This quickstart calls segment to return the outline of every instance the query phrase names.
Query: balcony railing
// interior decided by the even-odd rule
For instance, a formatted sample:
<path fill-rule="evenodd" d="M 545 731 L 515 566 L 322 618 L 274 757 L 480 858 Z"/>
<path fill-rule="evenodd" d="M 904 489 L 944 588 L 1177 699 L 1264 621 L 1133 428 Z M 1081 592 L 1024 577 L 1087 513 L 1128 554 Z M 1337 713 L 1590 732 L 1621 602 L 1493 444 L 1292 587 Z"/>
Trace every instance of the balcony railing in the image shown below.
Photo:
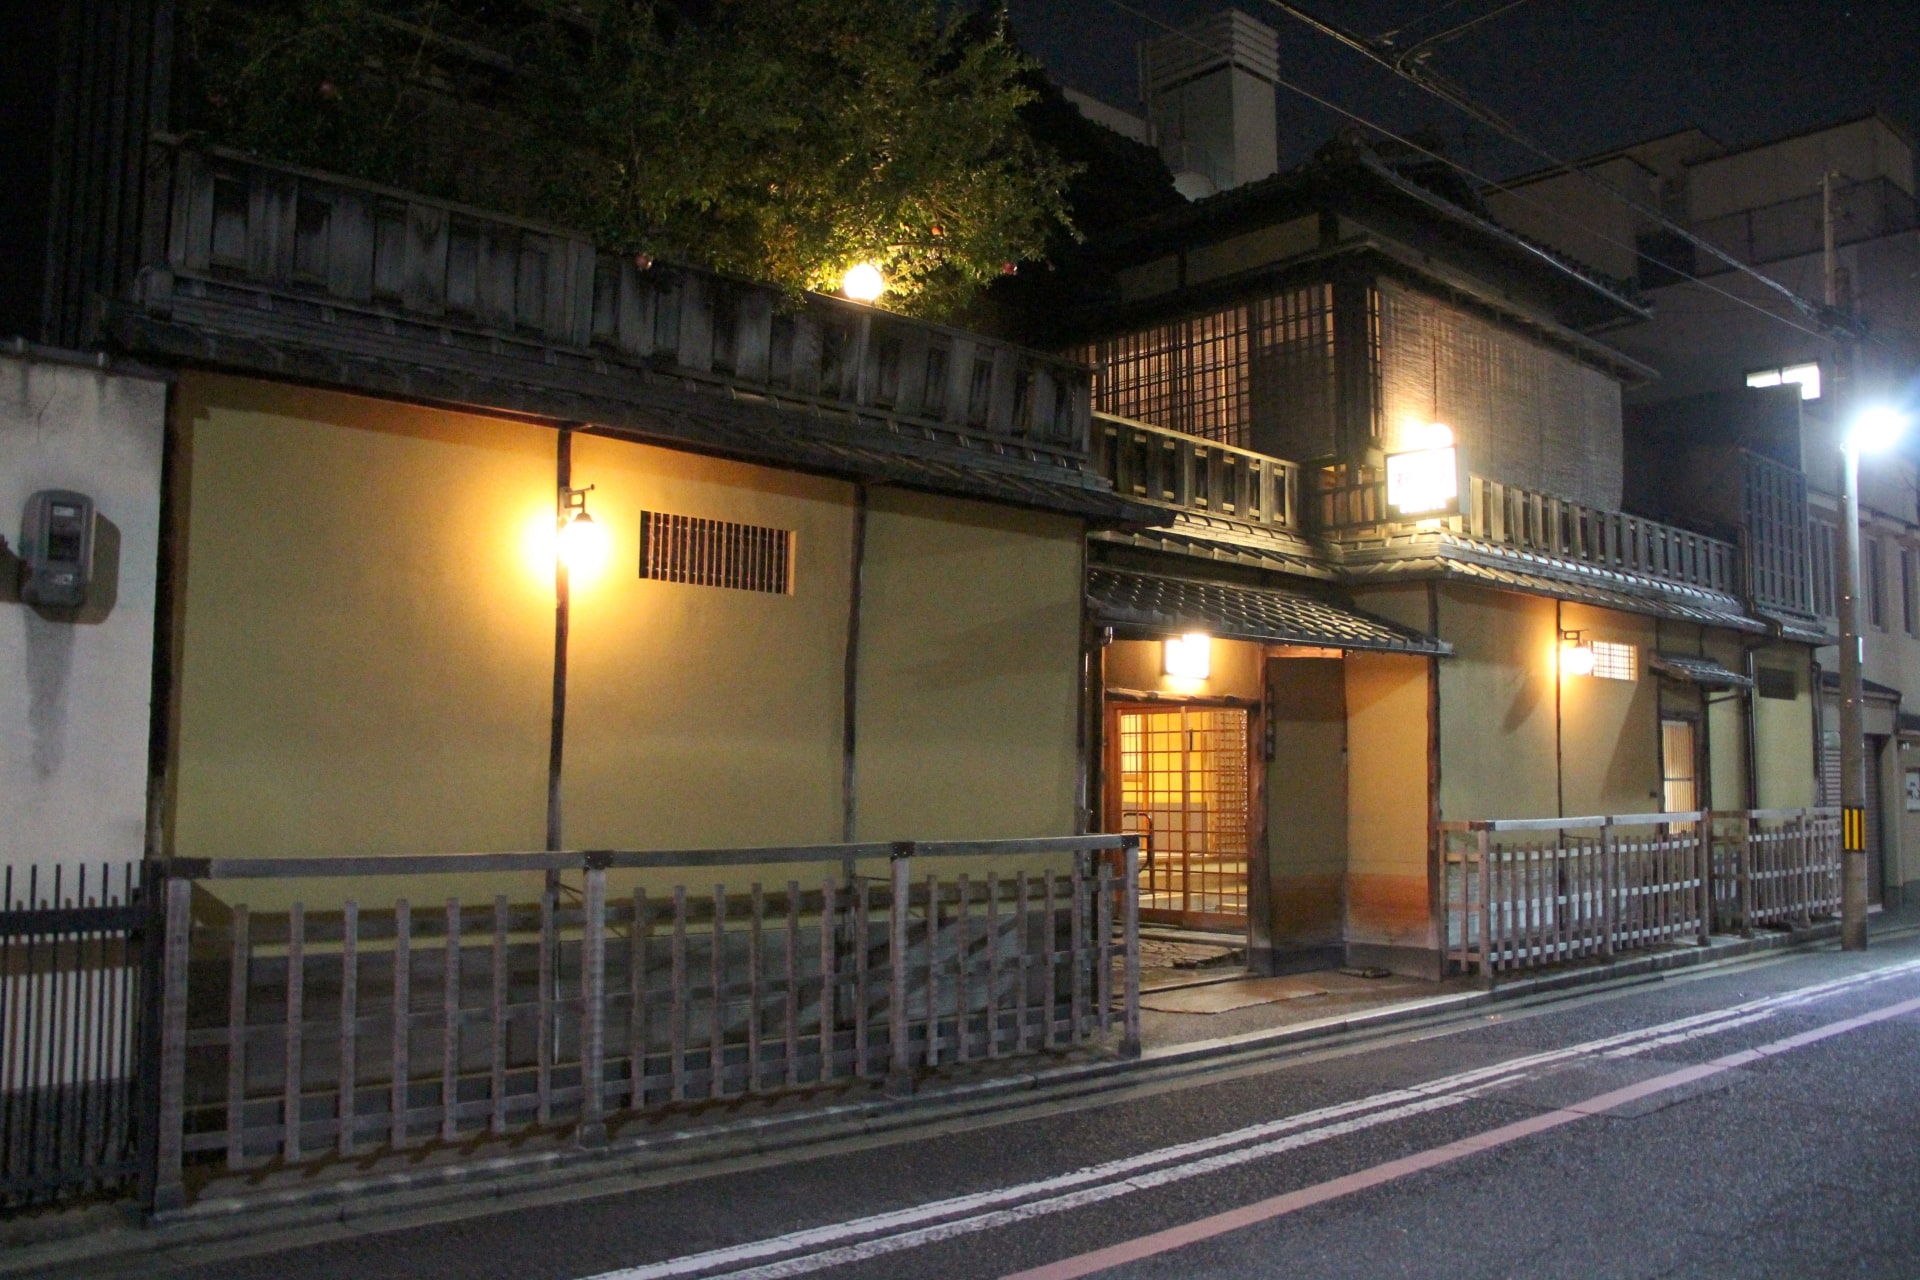
<path fill-rule="evenodd" d="M 1732 595 L 1740 594 L 1737 548 L 1730 543 L 1640 517 L 1601 509 L 1478 476 L 1470 476 L 1462 514 L 1441 517 L 1436 524 L 1458 535 L 1512 549 Z M 1320 517 L 1323 529 L 1336 534 L 1373 528 L 1389 533 L 1400 527 L 1411 531 L 1424 522 L 1404 521 L 1388 515 L 1384 477 L 1375 471 L 1335 467 L 1320 472 Z"/>
<path fill-rule="evenodd" d="M 1757 208 L 1742 210 L 1695 224 L 1694 233 L 1744 262 L 1757 264 L 1821 252 L 1823 244 L 1822 196 L 1818 191 Z M 1837 185 L 1834 194 L 1834 238 L 1842 246 L 1916 229 L 1920 224 L 1915 198 L 1884 177 Z M 1710 274 L 1732 269 L 1719 260 L 1700 254 L 1697 261 L 1698 274 Z"/>
<path fill-rule="evenodd" d="M 1116 493 L 1161 505 L 1228 517 L 1273 530 L 1300 532 L 1298 464 L 1133 420 L 1097 413 L 1092 420 L 1093 469 L 1112 484 Z"/>
<path fill-rule="evenodd" d="M 1076 362 L 819 294 L 793 298 L 768 287 L 600 250 L 582 234 L 367 183 L 162 139 L 155 144 L 150 207 L 160 211 L 149 228 L 140 302 L 156 315 L 227 303 L 227 318 L 271 314 L 371 333 L 398 360 L 407 339 L 472 356 L 619 371 L 623 366 L 730 393 L 743 392 L 887 421 L 922 437 L 962 440 L 1006 453 L 1077 468 L 1087 456 L 1089 373 Z"/>

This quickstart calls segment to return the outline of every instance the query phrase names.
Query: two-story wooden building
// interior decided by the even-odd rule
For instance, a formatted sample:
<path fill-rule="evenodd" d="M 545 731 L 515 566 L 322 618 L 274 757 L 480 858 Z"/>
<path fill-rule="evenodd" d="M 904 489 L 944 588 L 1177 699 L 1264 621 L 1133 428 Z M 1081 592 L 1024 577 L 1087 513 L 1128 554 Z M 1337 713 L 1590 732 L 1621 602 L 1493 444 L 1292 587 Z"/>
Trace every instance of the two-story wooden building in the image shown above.
<path fill-rule="evenodd" d="M 1622 513 L 1622 388 L 1652 373 L 1589 333 L 1643 315 L 1631 291 L 1510 232 L 1425 168 L 1342 139 L 1300 169 L 1223 193 L 1099 243 L 1079 266 L 1077 303 L 1054 340 L 1094 366 L 1096 459 L 1118 492 L 1173 511 L 1170 525 L 1094 532 L 1088 578 L 1103 696 L 1095 793 L 1106 823 L 1149 833 L 1153 856 L 1141 903 L 1149 918 L 1247 932 L 1256 969 L 1333 958 L 1437 975 L 1444 943 L 1442 822 L 1814 804 L 1810 651 L 1823 632 L 1803 611 L 1758 608 L 1735 545 Z M 1780 567 L 1805 575 L 1804 547 L 1787 512 Z"/>

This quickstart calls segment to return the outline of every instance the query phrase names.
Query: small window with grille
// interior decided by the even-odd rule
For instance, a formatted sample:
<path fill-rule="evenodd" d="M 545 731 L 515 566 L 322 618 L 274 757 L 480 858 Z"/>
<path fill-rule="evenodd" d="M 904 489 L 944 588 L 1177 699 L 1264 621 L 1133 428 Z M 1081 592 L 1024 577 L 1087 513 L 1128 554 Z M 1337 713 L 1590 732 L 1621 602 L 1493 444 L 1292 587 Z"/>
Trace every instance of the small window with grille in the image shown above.
<path fill-rule="evenodd" d="M 661 512 L 642 511 L 641 519 L 639 575 L 644 579 L 776 594 L 791 594 L 793 531 Z"/>
<path fill-rule="evenodd" d="M 1629 644 L 1595 641 L 1592 646 L 1594 651 L 1594 666 L 1592 674 L 1595 678 L 1631 681 L 1637 679 L 1636 646 Z"/>

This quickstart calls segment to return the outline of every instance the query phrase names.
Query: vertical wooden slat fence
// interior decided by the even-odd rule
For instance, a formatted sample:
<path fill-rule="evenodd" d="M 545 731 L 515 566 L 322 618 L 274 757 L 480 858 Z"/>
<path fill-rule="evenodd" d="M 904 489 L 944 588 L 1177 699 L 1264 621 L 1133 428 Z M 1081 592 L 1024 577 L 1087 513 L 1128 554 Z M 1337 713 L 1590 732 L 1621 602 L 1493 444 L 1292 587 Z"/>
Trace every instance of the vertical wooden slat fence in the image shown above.
<path fill-rule="evenodd" d="M 136 1172 L 133 1114 L 141 991 L 140 933 L 145 920 L 139 864 L 7 868 L 0 878 L 0 1206 L 119 1186 Z"/>
<path fill-rule="evenodd" d="M 1714 914 L 1716 928 L 1750 936 L 1761 926 L 1806 926 L 1814 919 L 1837 914 L 1840 908 L 1840 810 L 1835 807 L 1785 810 L 1717 811 L 1710 815 L 1713 832 Z"/>
<path fill-rule="evenodd" d="M 1119 1028 L 1121 1053 L 1138 1053 L 1138 922 L 1132 902 L 1136 837 L 1112 835 L 1012 841 L 812 847 L 807 849 L 174 862 L 169 890 L 197 884 L 241 898 L 243 880 L 300 880 L 308 899 L 280 912 L 236 905 L 225 920 L 210 911 L 169 915 L 166 1024 L 175 1028 L 161 1104 L 162 1152 L 156 1208 L 184 1204 L 187 1167 L 219 1153 L 230 1170 L 387 1148 L 395 1151 L 541 1127 L 564 1129 L 584 1145 L 605 1142 L 623 1116 L 684 1102 L 868 1077 L 907 1091 L 920 1073 L 947 1063 L 1085 1043 Z M 882 859 L 887 873 L 779 885 L 729 880 L 731 868 L 805 862 L 870 864 Z M 486 898 L 415 912 L 403 895 L 407 876 L 466 872 L 485 879 Z M 913 874 L 923 859 L 1001 856 L 1029 863 L 1012 878 Z M 580 879 L 578 895 L 545 889 L 519 902 L 495 893 L 499 877 L 552 870 Z M 608 884 L 629 875 L 682 878 L 668 893 Z M 1127 904 L 1114 937 L 1114 899 Z"/>
<path fill-rule="evenodd" d="M 1714 928 L 1751 931 L 1756 924 L 1802 924 L 1838 910 L 1839 810 L 1804 809 L 1732 812 L 1694 812 L 1442 823 L 1446 946 L 1450 969 L 1493 975 L 1672 943 L 1705 943 Z"/>

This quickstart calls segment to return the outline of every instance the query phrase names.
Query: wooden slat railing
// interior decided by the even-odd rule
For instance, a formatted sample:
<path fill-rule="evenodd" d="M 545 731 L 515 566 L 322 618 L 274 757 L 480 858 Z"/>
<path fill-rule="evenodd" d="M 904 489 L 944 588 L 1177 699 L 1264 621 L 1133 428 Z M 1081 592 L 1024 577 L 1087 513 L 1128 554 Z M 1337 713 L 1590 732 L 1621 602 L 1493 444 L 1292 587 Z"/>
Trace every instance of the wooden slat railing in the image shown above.
<path fill-rule="evenodd" d="M 1814 919 L 1837 914 L 1840 909 L 1840 810 L 1833 808 L 1716 812 L 1711 814 L 1715 927 L 1751 936 L 1757 926 L 1808 926 Z"/>
<path fill-rule="evenodd" d="M 140 304 L 155 315 L 214 299 L 273 313 L 278 298 L 299 315 L 302 303 L 324 305 L 330 324 L 347 315 L 366 317 L 391 341 L 452 331 L 499 343 L 512 355 L 557 348 L 730 391 L 748 392 L 970 438 L 1070 466 L 1083 466 L 1088 450 L 1090 374 L 1074 361 L 822 294 L 790 299 L 776 289 L 629 255 L 602 252 L 583 234 L 373 184 L 165 138 L 155 141 Z"/>
<path fill-rule="evenodd" d="M 1470 477 L 1461 513 L 1436 518 L 1440 526 L 1462 536 L 1513 549 L 1738 596 L 1742 592 L 1737 548 L 1731 543 L 1617 511 L 1609 511 L 1474 475 Z M 1427 521 L 1393 521 L 1388 515 L 1384 477 L 1372 471 L 1341 466 L 1322 469 L 1319 478 L 1319 516 L 1321 528 L 1334 535 L 1375 532 L 1390 534 L 1397 525 L 1410 529 Z"/>
<path fill-rule="evenodd" d="M 1806 923 L 1838 908 L 1839 810 L 1818 809 L 1693 812 L 1442 823 L 1446 948 L 1451 969 L 1494 975 L 1676 942 L 1706 943 L 1714 927 L 1751 931 L 1755 923 Z"/>
<path fill-rule="evenodd" d="M 679 1103 L 865 1078 L 906 1090 L 916 1074 L 942 1065 L 1067 1047 L 1119 1029 L 1119 1052 L 1139 1053 L 1138 837 L 1101 835 L 1052 839 L 648 853 L 446 855 L 442 857 L 176 861 L 167 880 L 157 1209 L 184 1204 L 186 1162 L 213 1158 L 232 1170 L 412 1148 L 565 1123 L 582 1144 L 599 1144 L 619 1117 Z M 263 878 L 304 880 L 334 905 L 263 911 L 236 904 L 228 921 L 189 907 L 196 890 Z M 924 858 L 1019 857 L 1029 869 L 972 875 L 917 874 Z M 491 874 L 487 891 L 432 902 L 409 900 L 410 880 Z M 740 883 L 739 867 L 794 866 L 784 883 Z M 497 892 L 501 873 L 542 874 L 523 895 Z M 580 875 L 578 897 L 563 897 L 544 872 Z M 676 871 L 630 885 L 612 886 L 609 873 Z M 698 885 L 679 876 L 692 865 L 712 870 Z"/>
<path fill-rule="evenodd" d="M 1093 415 L 1092 467 L 1120 493 L 1159 505 L 1229 517 L 1271 529 L 1299 532 L 1299 467 L 1295 463 L 1140 422 L 1104 414 Z"/>
<path fill-rule="evenodd" d="M 1443 822 L 1447 951 L 1452 968 L 1488 975 L 1541 967 L 1684 939 L 1705 942 L 1709 931 L 1708 865 L 1700 812 L 1523 820 Z"/>

